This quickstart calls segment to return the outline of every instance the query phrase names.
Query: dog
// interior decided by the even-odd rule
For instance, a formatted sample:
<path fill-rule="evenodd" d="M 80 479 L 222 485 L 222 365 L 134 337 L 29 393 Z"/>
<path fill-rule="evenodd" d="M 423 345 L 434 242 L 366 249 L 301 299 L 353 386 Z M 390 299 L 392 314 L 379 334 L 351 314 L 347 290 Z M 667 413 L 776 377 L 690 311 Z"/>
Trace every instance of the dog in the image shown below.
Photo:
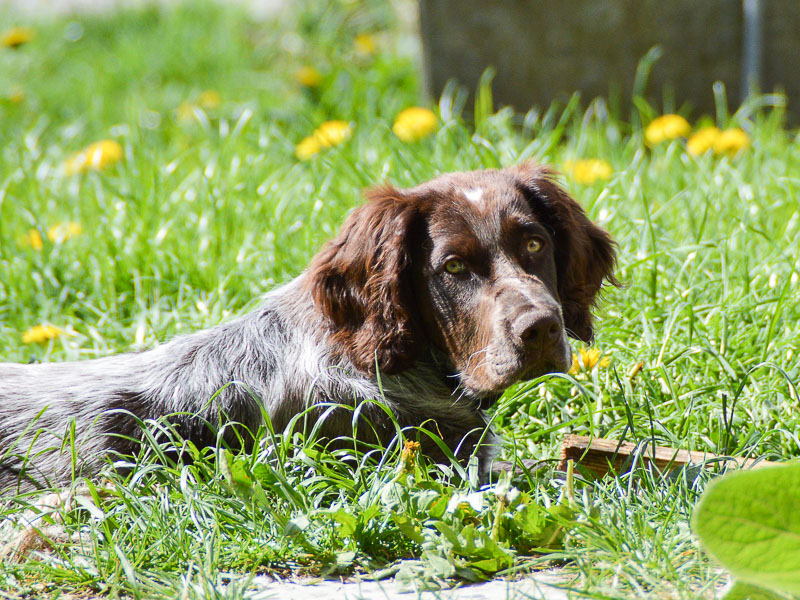
<path fill-rule="evenodd" d="M 220 442 L 212 424 L 237 423 L 253 432 L 269 418 L 276 432 L 305 410 L 312 421 L 325 416 L 318 433 L 327 440 L 353 434 L 354 408 L 370 425 L 358 428 L 358 438 L 388 444 L 396 434 L 396 427 L 422 426 L 439 436 L 460 461 L 475 455 L 485 473 L 500 441 L 487 429 L 487 411 L 512 383 L 568 369 L 573 358 L 567 336 L 588 342 L 593 338 L 591 310 L 604 282 L 614 283 L 615 243 L 558 184 L 550 168 L 530 162 L 508 168 L 446 174 L 407 190 L 386 185 L 367 192 L 367 201 L 348 216 L 338 235 L 324 246 L 300 276 L 267 294 L 256 311 L 213 328 L 177 338 L 151 350 L 77 362 L 22 365 L 0 363 L 0 490 L 68 483 L 75 473 L 92 477 L 113 456 L 135 454 L 143 422 L 166 417 L 183 438 L 203 448 Z M 437 461 L 446 461 L 446 453 L 428 436 L 421 435 L 422 452 Z M 243 437 L 231 426 L 224 441 L 234 443 Z M 62 440 L 74 424 L 74 449 Z"/>

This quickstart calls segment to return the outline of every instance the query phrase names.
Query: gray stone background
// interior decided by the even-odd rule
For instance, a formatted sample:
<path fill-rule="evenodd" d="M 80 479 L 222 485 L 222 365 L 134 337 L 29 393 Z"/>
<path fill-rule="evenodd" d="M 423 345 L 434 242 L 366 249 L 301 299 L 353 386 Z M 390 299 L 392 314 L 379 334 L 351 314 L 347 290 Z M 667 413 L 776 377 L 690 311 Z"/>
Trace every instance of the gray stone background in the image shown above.
<path fill-rule="evenodd" d="M 761 24 L 753 31 L 757 38 L 756 59 L 762 92 L 785 91 L 795 122 L 800 116 L 800 0 L 504 0 L 496 3 L 483 0 L 420 0 L 420 21 L 424 47 L 423 56 L 430 93 L 437 97 L 449 79 L 454 78 L 471 90 L 475 90 L 482 72 L 490 65 L 497 69 L 492 89 L 495 100 L 526 112 L 533 104 L 545 109 L 555 100 L 564 102 L 578 89 L 585 104 L 597 96 L 617 98 L 627 118 L 638 62 L 656 45 L 662 53 L 649 75 L 645 96 L 656 109 L 676 109 L 685 102 L 693 108 L 692 116 L 716 115 L 712 85 L 716 80 L 725 83 L 729 105 L 734 112 L 744 97 L 743 49 L 746 44 L 744 5 L 756 5 Z"/>

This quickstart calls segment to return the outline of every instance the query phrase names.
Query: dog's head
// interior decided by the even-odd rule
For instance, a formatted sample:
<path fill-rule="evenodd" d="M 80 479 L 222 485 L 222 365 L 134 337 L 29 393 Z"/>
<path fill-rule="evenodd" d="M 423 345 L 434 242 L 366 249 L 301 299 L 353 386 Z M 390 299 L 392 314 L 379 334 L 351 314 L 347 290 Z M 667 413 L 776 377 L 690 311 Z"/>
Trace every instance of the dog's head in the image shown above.
<path fill-rule="evenodd" d="M 331 337 L 359 371 L 395 373 L 408 368 L 432 346 L 448 356 L 450 375 L 457 375 L 459 387 L 473 398 L 491 398 L 516 381 L 567 369 L 572 361 L 567 335 L 589 342 L 593 335 L 591 309 L 604 280 L 614 282 L 615 246 L 608 234 L 588 220 L 583 210 L 553 179 L 551 170 L 528 162 L 514 168 L 448 174 L 406 191 L 384 186 L 368 192 L 368 201 L 349 216 L 339 234 L 313 259 L 306 280 L 314 300 L 331 325 Z"/>

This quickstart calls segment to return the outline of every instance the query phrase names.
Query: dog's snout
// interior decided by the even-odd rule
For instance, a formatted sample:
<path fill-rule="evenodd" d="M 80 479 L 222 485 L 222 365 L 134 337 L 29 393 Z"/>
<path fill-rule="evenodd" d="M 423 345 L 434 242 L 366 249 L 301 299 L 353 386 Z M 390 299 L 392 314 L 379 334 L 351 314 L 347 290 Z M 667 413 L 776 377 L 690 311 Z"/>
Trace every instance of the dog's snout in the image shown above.
<path fill-rule="evenodd" d="M 546 347 L 555 343 L 560 337 L 562 328 L 562 324 L 559 317 L 555 312 L 551 311 L 542 312 L 538 311 L 530 311 L 522 314 L 515 319 L 511 326 L 512 332 L 519 341 L 526 346 L 536 345 Z"/>

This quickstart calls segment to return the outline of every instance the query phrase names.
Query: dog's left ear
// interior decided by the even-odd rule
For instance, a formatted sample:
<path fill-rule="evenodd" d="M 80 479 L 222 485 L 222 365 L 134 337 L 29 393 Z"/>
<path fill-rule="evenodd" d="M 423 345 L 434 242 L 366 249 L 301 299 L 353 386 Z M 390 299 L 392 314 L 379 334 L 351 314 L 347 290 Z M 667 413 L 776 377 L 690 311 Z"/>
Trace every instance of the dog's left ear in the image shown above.
<path fill-rule="evenodd" d="M 591 310 L 595 303 L 597 295 L 605 281 L 615 285 L 620 285 L 613 274 L 616 258 L 616 245 L 607 232 L 590 221 L 582 208 L 555 180 L 555 173 L 546 166 L 528 162 L 511 169 L 521 181 L 522 189 L 536 214 L 551 230 L 555 238 L 555 257 L 558 281 L 557 285 L 567 332 L 573 337 L 588 343 L 593 337 Z"/>
<path fill-rule="evenodd" d="M 307 274 L 306 284 L 315 303 L 332 326 L 331 337 L 343 350 L 357 369 L 370 374 L 375 372 L 376 362 L 382 372 L 393 373 L 411 367 L 419 350 L 421 334 L 417 323 L 411 274 L 411 230 L 418 217 L 418 203 L 412 195 L 389 186 L 368 191 L 366 203 L 356 208 L 345 221 L 337 237 L 331 241 L 312 259 Z"/>

